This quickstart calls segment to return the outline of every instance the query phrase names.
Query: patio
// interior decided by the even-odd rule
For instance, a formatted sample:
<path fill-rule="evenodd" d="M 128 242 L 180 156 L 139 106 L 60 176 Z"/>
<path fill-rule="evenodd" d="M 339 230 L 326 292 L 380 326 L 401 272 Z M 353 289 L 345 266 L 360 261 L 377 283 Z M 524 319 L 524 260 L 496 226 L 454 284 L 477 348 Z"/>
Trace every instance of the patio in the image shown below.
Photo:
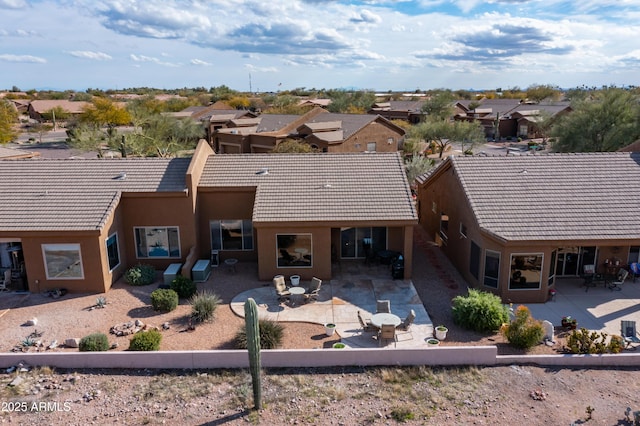
<path fill-rule="evenodd" d="M 366 320 L 376 311 L 376 299 L 387 299 L 391 301 L 391 312 L 403 320 L 412 308 L 416 314 L 416 319 L 408 331 L 397 330 L 397 343 L 388 342 L 384 347 L 395 348 L 413 348 L 426 347 L 425 339 L 433 336 L 433 324 L 410 280 L 396 280 L 381 278 L 386 268 L 370 268 L 376 274 L 345 277 L 323 281 L 317 301 L 293 306 L 287 303 L 280 303 L 271 284 L 243 292 L 234 297 L 231 303 L 232 310 L 240 316 L 244 316 L 244 302 L 251 297 L 256 301 L 260 319 L 267 319 L 280 322 L 312 322 L 321 324 L 332 323 L 336 324 L 336 331 L 347 346 L 354 348 L 365 348 L 378 347 L 378 343 L 371 332 L 363 333 L 357 317 L 357 310 L 361 311 Z M 303 281 L 300 286 L 308 286 L 309 282 Z"/>

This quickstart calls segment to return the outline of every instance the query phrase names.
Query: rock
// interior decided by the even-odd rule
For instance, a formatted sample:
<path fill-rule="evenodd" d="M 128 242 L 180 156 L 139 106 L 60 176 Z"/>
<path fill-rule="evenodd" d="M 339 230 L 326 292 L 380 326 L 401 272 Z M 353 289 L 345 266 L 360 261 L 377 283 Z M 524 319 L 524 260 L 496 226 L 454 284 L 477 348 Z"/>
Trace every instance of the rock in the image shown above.
<path fill-rule="evenodd" d="M 119 347 L 119 343 L 116 342 L 114 343 L 110 346 L 110 349 L 115 349 Z"/>
<path fill-rule="evenodd" d="M 16 376 L 9 384 L 9 386 L 14 387 L 18 386 L 24 382 L 24 378 L 20 376 Z"/>
<path fill-rule="evenodd" d="M 141 320 L 137 319 L 135 321 L 135 326 L 138 327 L 143 327 L 144 325 L 144 324 Z"/>
<path fill-rule="evenodd" d="M 29 326 L 33 326 L 37 325 L 38 321 L 38 319 L 34 317 L 35 318 L 29 319 L 31 320 L 26 321 L 25 325 Z"/>
<path fill-rule="evenodd" d="M 79 346 L 80 339 L 78 338 L 69 338 L 64 341 L 64 345 L 67 347 L 74 348 L 78 348 Z"/>
<path fill-rule="evenodd" d="M 166 322 L 162 324 L 162 328 L 163 330 L 167 330 L 170 329 L 170 326 L 168 322 Z"/>

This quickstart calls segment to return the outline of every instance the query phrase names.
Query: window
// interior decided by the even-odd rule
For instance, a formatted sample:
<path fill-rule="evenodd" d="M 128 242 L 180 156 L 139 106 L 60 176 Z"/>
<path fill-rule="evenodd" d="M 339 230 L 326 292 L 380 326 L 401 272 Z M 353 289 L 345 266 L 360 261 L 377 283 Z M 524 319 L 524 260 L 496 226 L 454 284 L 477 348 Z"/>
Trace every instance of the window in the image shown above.
<path fill-rule="evenodd" d="M 630 264 L 636 262 L 640 262 L 640 247 L 638 246 L 631 246 L 629 250 L 628 261 L 627 263 Z"/>
<path fill-rule="evenodd" d="M 180 258 L 179 236 L 177 227 L 134 227 L 136 248 L 138 258 Z"/>
<path fill-rule="evenodd" d="M 479 278 L 479 272 L 481 257 L 481 253 L 480 248 L 475 242 L 471 241 L 470 246 L 469 270 L 473 277 L 477 279 Z"/>
<path fill-rule="evenodd" d="M 554 284 L 555 278 L 555 271 L 557 252 L 555 249 L 553 252 L 552 250 L 549 266 L 549 270 L 548 285 L 551 286 Z"/>
<path fill-rule="evenodd" d="M 42 247 L 47 279 L 51 280 L 62 279 L 83 279 L 84 277 L 80 247 L 80 244 L 43 244 Z"/>
<path fill-rule="evenodd" d="M 441 213 L 440 222 L 440 236 L 446 241 L 448 238 L 447 232 L 448 232 L 449 217 L 443 212 Z"/>
<path fill-rule="evenodd" d="M 500 261 L 500 253 L 488 250 L 486 250 L 485 255 L 484 285 L 488 287 L 494 288 L 498 288 L 499 273 Z"/>
<path fill-rule="evenodd" d="M 394 143 L 394 139 L 393 137 L 389 137 L 387 140 L 387 143 L 390 145 Z"/>
<path fill-rule="evenodd" d="M 277 267 L 312 267 L 312 234 L 279 234 L 276 236 L 277 242 Z"/>
<path fill-rule="evenodd" d="M 459 231 L 462 238 L 467 238 L 467 227 L 462 223 L 460 223 Z"/>
<path fill-rule="evenodd" d="M 368 142 L 367 145 L 367 149 L 365 149 L 369 152 L 376 152 L 376 142 Z"/>
<path fill-rule="evenodd" d="M 109 270 L 111 271 L 117 267 L 120 263 L 118 241 L 117 234 L 113 234 L 107 238 L 106 243 L 107 254 L 109 266 Z"/>
<path fill-rule="evenodd" d="M 532 254 L 511 254 L 509 289 L 539 289 L 541 285 L 541 269 L 543 261 L 543 253 L 536 253 Z"/>
<path fill-rule="evenodd" d="M 386 249 L 387 235 L 387 227 L 368 227 L 364 228 L 341 228 L 341 258 L 366 258 L 373 255 L 379 251 Z"/>
<path fill-rule="evenodd" d="M 215 220 L 210 222 L 212 250 L 253 250 L 253 232 L 251 220 Z"/>

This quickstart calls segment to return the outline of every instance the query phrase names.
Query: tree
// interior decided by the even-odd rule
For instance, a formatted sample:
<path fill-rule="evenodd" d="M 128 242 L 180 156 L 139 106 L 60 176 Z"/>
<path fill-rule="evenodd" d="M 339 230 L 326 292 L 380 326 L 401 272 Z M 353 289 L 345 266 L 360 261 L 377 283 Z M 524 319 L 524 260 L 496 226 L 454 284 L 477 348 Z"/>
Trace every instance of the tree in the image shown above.
<path fill-rule="evenodd" d="M 310 153 L 315 151 L 309 144 L 291 139 L 285 139 L 276 145 L 272 150 L 273 153 Z"/>
<path fill-rule="evenodd" d="M 409 131 L 409 139 L 416 139 L 423 140 L 428 143 L 435 142 L 439 149 L 439 157 L 442 158 L 443 153 L 452 142 L 456 141 L 461 143 L 463 152 L 471 150 L 474 144 L 484 140 L 484 132 L 480 124 L 476 122 L 472 122 L 456 121 L 452 122 L 448 120 L 436 119 L 432 119 L 418 124 L 412 127 Z"/>
<path fill-rule="evenodd" d="M 406 158 L 404 163 L 408 181 L 412 188 L 416 185 L 414 183 L 417 177 L 425 173 L 433 167 L 435 163 L 434 160 L 422 155 L 414 155 L 410 158 Z"/>
<path fill-rule="evenodd" d="M 12 102 L 0 98 L 0 144 L 5 144 L 14 140 L 18 135 L 13 125 L 18 121 L 18 113 Z"/>
<path fill-rule="evenodd" d="M 449 90 L 442 90 L 431 95 L 423 104 L 421 111 L 426 114 L 426 119 L 431 120 L 440 120 L 449 119 L 453 113 L 454 108 L 453 106 L 454 98 L 452 94 Z"/>
<path fill-rule="evenodd" d="M 616 88 L 611 88 L 594 93 L 590 96 L 573 104 L 573 111 L 560 118 L 554 128 L 552 134 L 557 140 L 553 147 L 554 152 L 598 152 L 615 151 L 631 143 L 640 138 L 640 100 L 638 96 L 629 91 Z"/>
<path fill-rule="evenodd" d="M 561 90 L 558 87 L 550 85 L 533 85 L 528 87 L 526 91 L 526 95 L 527 99 L 538 103 L 545 99 L 552 100 L 558 100 L 561 98 L 562 94 Z"/>
<path fill-rule="evenodd" d="M 85 108 L 80 120 L 83 123 L 100 127 L 106 126 L 108 129 L 108 133 L 112 133 L 115 127 L 127 125 L 131 123 L 131 116 L 126 109 L 117 105 L 109 99 L 103 98 L 95 98 L 92 102 L 92 104 Z"/>

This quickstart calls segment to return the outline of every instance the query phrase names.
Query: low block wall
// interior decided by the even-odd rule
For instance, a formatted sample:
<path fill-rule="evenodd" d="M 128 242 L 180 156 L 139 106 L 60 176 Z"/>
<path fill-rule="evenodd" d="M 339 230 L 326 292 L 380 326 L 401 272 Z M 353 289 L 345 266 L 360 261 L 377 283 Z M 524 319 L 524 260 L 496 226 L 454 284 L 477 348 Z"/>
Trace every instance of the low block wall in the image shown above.
<path fill-rule="evenodd" d="M 359 348 L 292 350 L 265 350 L 260 353 L 263 368 L 357 366 L 402 366 L 417 365 L 438 366 L 471 365 L 487 366 L 516 364 L 525 365 L 576 367 L 615 367 L 640 366 L 640 353 L 631 353 L 592 355 L 497 355 L 497 346 L 447 346 L 438 348 L 420 349 L 377 349 Z M 0 368 L 6 368 L 17 365 L 21 362 L 31 366 L 45 366 L 69 369 L 111 368 L 116 369 L 223 369 L 248 368 L 248 356 L 246 351 L 230 350 L 212 351 L 112 352 L 54 352 L 32 353 L 0 353 Z"/>
<path fill-rule="evenodd" d="M 366 366 L 383 365 L 432 365 L 436 366 L 455 365 L 493 365 L 498 351 L 495 346 L 481 346 L 472 348 L 459 346 L 428 349 L 355 349 L 265 350 L 261 352 L 262 366 L 266 368 L 295 367 Z M 87 368 L 146 369 L 207 369 L 230 368 L 248 368 L 248 356 L 246 351 L 230 350 L 218 350 L 216 351 L 111 352 L 74 352 L 12 353 L 0 354 L 0 368 L 7 368 L 22 362 L 32 366 L 45 366 L 76 369 Z"/>

